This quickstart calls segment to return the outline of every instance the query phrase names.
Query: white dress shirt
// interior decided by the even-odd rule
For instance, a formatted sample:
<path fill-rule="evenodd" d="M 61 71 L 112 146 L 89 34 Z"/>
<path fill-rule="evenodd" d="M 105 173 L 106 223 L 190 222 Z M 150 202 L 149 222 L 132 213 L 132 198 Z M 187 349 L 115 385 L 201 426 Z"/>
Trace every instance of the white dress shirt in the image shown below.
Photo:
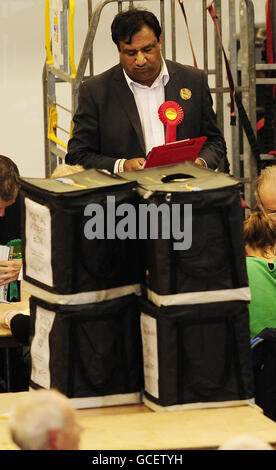
<path fill-rule="evenodd" d="M 126 74 L 125 70 L 123 70 L 127 83 L 133 94 L 141 122 L 145 145 L 146 155 L 150 152 L 153 147 L 165 144 L 165 129 L 163 123 L 159 120 L 158 109 L 165 100 L 165 87 L 169 80 L 169 73 L 164 59 L 162 57 L 162 67 L 159 75 L 151 86 L 152 87 L 145 86 L 134 81 Z M 114 173 L 118 172 L 118 168 L 120 160 L 116 160 L 114 168 Z M 137 156 L 133 155 L 133 159 Z"/>

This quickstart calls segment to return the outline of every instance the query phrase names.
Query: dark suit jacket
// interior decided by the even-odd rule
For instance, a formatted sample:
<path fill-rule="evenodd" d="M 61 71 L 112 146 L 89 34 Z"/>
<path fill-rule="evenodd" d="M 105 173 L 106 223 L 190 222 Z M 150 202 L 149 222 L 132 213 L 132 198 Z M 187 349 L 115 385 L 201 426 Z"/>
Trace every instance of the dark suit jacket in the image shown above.
<path fill-rule="evenodd" d="M 140 120 L 134 97 L 125 79 L 121 65 L 119 64 L 101 74 L 88 79 L 81 84 L 79 92 L 78 108 L 73 119 L 74 125 L 72 138 L 68 141 L 68 152 L 66 156 L 66 164 L 80 164 L 86 168 L 105 168 L 112 172 L 117 158 L 126 158 L 145 157 L 145 148 Z M 166 60 L 170 78 L 165 88 L 165 99 L 178 102 L 184 111 L 184 120 L 177 128 L 177 140 L 199 137 L 204 135 L 208 138 L 199 156 L 205 159 L 209 168 L 216 169 L 226 154 L 226 147 L 225 142 L 216 124 L 216 118 L 212 106 L 212 99 L 204 71 Z M 181 98 L 180 92 L 181 88 L 188 88 L 192 93 L 191 98 L 187 100 Z"/>

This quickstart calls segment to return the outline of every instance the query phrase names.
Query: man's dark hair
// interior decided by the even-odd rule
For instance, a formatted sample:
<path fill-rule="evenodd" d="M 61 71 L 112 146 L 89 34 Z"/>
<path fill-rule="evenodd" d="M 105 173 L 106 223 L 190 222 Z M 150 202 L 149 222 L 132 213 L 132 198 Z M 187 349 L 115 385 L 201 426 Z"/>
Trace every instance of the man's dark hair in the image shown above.
<path fill-rule="evenodd" d="M 158 20 L 155 15 L 151 12 L 143 9 L 131 9 L 126 11 L 118 13 L 115 17 L 112 23 L 111 27 L 112 39 L 115 44 L 119 47 L 119 42 L 124 40 L 127 44 L 131 44 L 132 36 L 139 32 L 142 28 L 145 25 L 152 29 L 158 41 L 159 41 L 161 32 L 161 27 Z"/>
<path fill-rule="evenodd" d="M 0 199 L 6 202 L 14 198 L 19 187 L 19 171 L 17 165 L 9 158 L 0 154 Z"/>

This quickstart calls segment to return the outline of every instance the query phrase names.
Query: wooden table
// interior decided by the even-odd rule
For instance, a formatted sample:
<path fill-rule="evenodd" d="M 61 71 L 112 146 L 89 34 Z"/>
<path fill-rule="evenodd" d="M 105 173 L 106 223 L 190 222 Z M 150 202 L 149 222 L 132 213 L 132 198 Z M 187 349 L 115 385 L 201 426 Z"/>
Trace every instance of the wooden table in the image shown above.
<path fill-rule="evenodd" d="M 29 302 L 30 294 L 21 289 L 21 301 L 19 302 L 12 302 L 8 304 L 6 303 L 0 303 L 0 313 L 7 311 L 7 308 L 10 308 L 10 310 L 15 310 L 15 309 L 20 311 L 29 308 Z M 0 347 L 4 347 L 6 346 L 1 346 L 1 343 L 5 345 L 5 340 L 7 340 L 12 337 L 12 335 L 10 329 L 4 328 L 0 326 Z"/>
<path fill-rule="evenodd" d="M 79 424 L 84 428 L 81 435 L 80 450 L 139 450 L 143 451 L 158 450 L 215 449 L 229 438 L 239 434 L 250 434 L 267 441 L 276 449 L 276 423 L 265 417 L 258 406 L 244 406 L 212 409 L 203 409 L 168 412 L 154 412 L 141 404 L 77 410 Z M 11 440 L 8 429 L 8 416 L 15 402 L 22 395 L 30 392 L 0 394 L 0 449 L 17 449 Z"/>
<path fill-rule="evenodd" d="M 250 434 L 269 442 L 276 450 L 276 423 L 264 416 L 259 407 L 247 405 L 236 407 L 175 411 L 153 412 L 144 405 L 140 404 L 99 408 L 83 409 L 77 410 L 78 421 L 84 429 L 81 436 L 80 450 L 142 450 L 146 451 L 157 450 L 215 449 L 229 438 L 239 434 Z M 17 449 L 10 437 L 8 427 L 8 416 L 14 404 L 20 396 L 30 392 L 21 392 L 17 393 L 0 393 L 0 450 Z M 0 328 L 0 347 L 6 348 L 18 346 L 8 329 Z M 22 302 L 11 305 L 11 309 L 15 307 L 20 310 L 28 308 L 29 294 L 22 292 Z"/>
<path fill-rule="evenodd" d="M 84 428 L 81 444 L 81 449 L 142 450 L 159 450 L 170 449 L 174 450 L 185 449 L 215 449 L 229 438 L 239 434 L 250 434 L 267 441 L 276 448 L 276 423 L 265 417 L 258 407 L 245 406 L 213 409 L 202 409 L 168 412 L 153 412 L 146 409 L 142 404 L 140 410 L 136 407 L 126 413 L 121 414 L 110 409 L 109 414 L 95 415 L 84 410 L 82 416 L 79 409 L 80 423 Z"/>
<path fill-rule="evenodd" d="M 7 391 L 11 391 L 10 368 L 10 348 L 18 347 L 22 347 L 22 343 L 15 339 L 12 335 L 10 329 L 0 327 L 0 348 L 5 348 L 5 375 Z M 15 309 L 20 311 L 25 310 L 29 307 L 29 300 L 30 294 L 21 289 L 21 302 L 12 302 L 8 304 L 4 303 L 0 303 L 0 313 L 7 310 L 7 305 L 11 310 Z"/>

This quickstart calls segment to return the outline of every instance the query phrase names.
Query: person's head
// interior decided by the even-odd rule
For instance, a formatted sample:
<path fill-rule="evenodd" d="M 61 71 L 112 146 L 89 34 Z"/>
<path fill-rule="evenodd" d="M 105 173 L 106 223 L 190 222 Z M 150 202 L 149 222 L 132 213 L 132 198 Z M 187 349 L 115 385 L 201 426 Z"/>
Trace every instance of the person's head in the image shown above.
<path fill-rule="evenodd" d="M 84 167 L 80 165 L 76 164 L 77 165 L 69 165 L 64 163 L 57 166 L 53 172 L 52 171 L 51 178 L 54 179 L 60 177 L 66 176 L 72 174 L 84 171 Z"/>
<path fill-rule="evenodd" d="M 121 64 L 128 76 L 134 81 L 141 84 L 149 86 L 153 83 L 160 73 L 162 64 L 161 48 L 162 42 L 161 27 L 157 18 L 153 13 L 142 9 L 132 9 L 118 13 L 113 20 L 111 27 L 112 38 L 118 49 Z"/>
<path fill-rule="evenodd" d="M 218 449 L 219 450 L 273 450 L 272 446 L 270 444 L 263 440 L 254 436 L 248 435 L 238 435 L 229 439 L 222 444 Z"/>
<path fill-rule="evenodd" d="M 263 170 L 262 170 L 255 182 L 255 194 L 258 206 L 273 220 L 274 224 L 276 224 L 276 166 L 268 166 Z"/>
<path fill-rule="evenodd" d="M 249 216 L 244 222 L 244 239 L 246 252 L 247 256 L 260 256 L 266 258 L 272 258 L 276 256 L 276 229 L 271 219 L 263 212 L 259 211 L 260 212 L 252 212 Z"/>
<path fill-rule="evenodd" d="M 77 422 L 75 409 L 73 408 L 69 399 L 59 392 L 53 389 L 51 390 L 44 390 L 30 391 L 20 399 L 18 403 L 12 411 L 9 424 L 12 438 L 21 450 L 77 450 L 79 446 L 80 434 L 80 427 Z"/>
<path fill-rule="evenodd" d="M 18 194 L 19 186 L 19 171 L 15 163 L 9 158 L 0 154 L 0 217 L 5 217 L 5 209 L 14 203 L 16 198 Z"/>

